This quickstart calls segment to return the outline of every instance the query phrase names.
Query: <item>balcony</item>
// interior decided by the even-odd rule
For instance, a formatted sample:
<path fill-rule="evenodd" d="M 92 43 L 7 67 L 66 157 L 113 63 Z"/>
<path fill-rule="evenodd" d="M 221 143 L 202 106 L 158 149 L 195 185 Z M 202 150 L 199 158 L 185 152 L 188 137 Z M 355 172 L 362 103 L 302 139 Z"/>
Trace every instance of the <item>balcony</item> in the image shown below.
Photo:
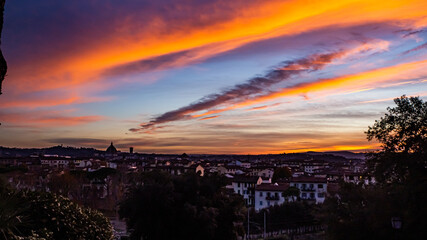
<path fill-rule="evenodd" d="M 274 196 L 268 196 L 267 195 L 266 200 L 271 200 L 278 201 L 279 200 L 279 196 L 272 195 Z"/>
<path fill-rule="evenodd" d="M 302 191 L 313 192 L 316 190 L 314 188 L 304 187 L 300 189 Z"/>

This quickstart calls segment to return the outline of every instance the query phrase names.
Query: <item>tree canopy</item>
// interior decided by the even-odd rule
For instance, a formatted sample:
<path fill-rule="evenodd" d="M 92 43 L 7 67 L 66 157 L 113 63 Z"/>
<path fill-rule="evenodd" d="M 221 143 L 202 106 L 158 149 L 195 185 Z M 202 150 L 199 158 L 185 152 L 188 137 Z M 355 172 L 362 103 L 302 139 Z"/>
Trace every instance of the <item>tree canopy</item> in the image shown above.
<path fill-rule="evenodd" d="M 405 183 L 417 184 L 421 181 L 425 181 L 427 161 L 427 102 L 423 102 L 419 97 L 409 97 L 403 96 L 394 100 L 397 106 L 392 108 L 387 108 L 388 112 L 379 121 L 375 121 L 374 125 L 368 128 L 367 137 L 370 141 L 375 139 L 381 143 L 382 150 L 370 155 L 368 162 L 369 169 L 380 183 Z"/>
<path fill-rule="evenodd" d="M 426 221 L 427 209 L 426 205 L 427 197 L 425 191 L 427 187 L 427 156 L 426 152 L 427 146 L 427 104 L 418 97 L 409 97 L 403 96 L 394 100 L 396 106 L 387 108 L 388 113 L 370 127 L 366 133 L 369 141 L 376 139 L 381 145 L 382 149 L 369 155 L 367 160 L 368 168 L 367 174 L 374 175 L 377 184 L 365 186 L 346 183 L 342 183 L 337 195 L 327 199 L 323 206 L 323 216 L 328 226 L 327 232 L 329 239 L 389 239 L 397 235 L 402 235 L 402 239 L 427 239 Z M 392 228 L 391 219 L 396 217 L 402 219 L 402 228 L 398 231 Z"/>
<path fill-rule="evenodd" d="M 427 103 L 418 97 L 406 97 L 404 94 L 402 97 L 394 99 L 394 101 L 397 106 L 392 108 L 388 107 L 385 116 L 375 122 L 373 126 L 368 128 L 367 135 L 368 140 L 377 139 L 382 145 L 382 152 L 423 153 L 427 152 Z"/>
<path fill-rule="evenodd" d="M 275 169 L 273 174 L 272 181 L 275 182 L 279 180 L 286 180 L 293 176 L 292 175 L 291 170 L 287 167 L 279 167 Z"/>
<path fill-rule="evenodd" d="M 161 172 L 154 171 L 144 174 L 143 179 L 144 184 L 136 184 L 129 191 L 125 200 L 121 203 L 119 212 L 120 216 L 126 219 L 128 228 L 133 230 L 131 237 L 135 239 L 154 239 L 158 240 L 167 239 L 236 239 L 238 234 L 242 234 L 244 227 L 238 224 L 244 221 L 244 200 L 239 196 L 227 193 L 223 187 L 226 183 L 224 178 L 215 175 L 202 177 L 196 174 L 188 174 L 181 176 L 174 176 Z"/>

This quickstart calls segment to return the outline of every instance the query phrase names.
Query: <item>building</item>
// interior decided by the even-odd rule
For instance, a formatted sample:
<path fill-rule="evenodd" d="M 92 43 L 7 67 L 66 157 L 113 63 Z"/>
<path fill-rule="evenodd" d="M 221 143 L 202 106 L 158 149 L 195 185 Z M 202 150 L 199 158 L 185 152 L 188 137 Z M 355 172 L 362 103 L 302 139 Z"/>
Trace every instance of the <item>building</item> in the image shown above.
<path fill-rule="evenodd" d="M 240 195 L 244 197 L 244 199 L 247 206 L 252 206 L 254 205 L 255 197 L 255 186 L 260 185 L 263 181 L 261 177 L 257 176 L 237 176 L 232 179 L 231 178 L 233 192 Z"/>
<path fill-rule="evenodd" d="M 252 176 L 258 176 L 266 178 L 272 178 L 274 173 L 274 171 L 273 167 L 263 166 L 254 166 L 249 169 L 250 173 L 248 173 Z"/>
<path fill-rule="evenodd" d="M 74 161 L 70 158 L 64 157 L 51 156 L 47 156 L 49 157 L 42 157 L 40 161 L 42 165 L 43 166 L 59 168 L 61 169 L 68 168 L 68 165 Z"/>
<path fill-rule="evenodd" d="M 263 184 L 255 186 L 255 202 L 254 206 L 256 211 L 266 208 L 277 205 L 282 205 L 283 203 L 292 201 L 296 200 L 295 197 L 286 196 L 285 191 L 290 187 L 289 183 L 276 183 L 272 184 L 270 183 L 268 184 Z"/>
<path fill-rule="evenodd" d="M 327 182 L 326 178 L 309 177 L 305 176 L 299 176 L 301 177 L 296 177 L 291 179 L 290 182 L 290 186 L 298 188 L 300 191 L 300 199 L 304 200 L 318 204 L 324 202 L 326 196 L 327 190 Z"/>

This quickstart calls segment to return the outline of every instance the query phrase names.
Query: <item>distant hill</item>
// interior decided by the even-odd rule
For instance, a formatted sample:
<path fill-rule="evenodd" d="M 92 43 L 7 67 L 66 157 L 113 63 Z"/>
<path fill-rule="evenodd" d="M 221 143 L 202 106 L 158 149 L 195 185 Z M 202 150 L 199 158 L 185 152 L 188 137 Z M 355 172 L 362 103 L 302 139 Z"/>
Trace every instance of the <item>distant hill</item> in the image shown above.
<path fill-rule="evenodd" d="M 69 147 L 57 146 L 46 148 L 9 148 L 0 146 L 0 157 L 27 157 L 31 155 L 39 155 L 43 154 L 52 155 L 66 156 L 81 157 L 90 157 L 97 153 L 102 152 L 93 148 L 79 148 Z"/>
<path fill-rule="evenodd" d="M 324 153 L 331 154 L 337 156 L 341 156 L 346 158 L 349 159 L 365 159 L 366 155 L 365 153 L 355 153 L 348 151 L 332 151 L 330 152 L 326 152 Z"/>

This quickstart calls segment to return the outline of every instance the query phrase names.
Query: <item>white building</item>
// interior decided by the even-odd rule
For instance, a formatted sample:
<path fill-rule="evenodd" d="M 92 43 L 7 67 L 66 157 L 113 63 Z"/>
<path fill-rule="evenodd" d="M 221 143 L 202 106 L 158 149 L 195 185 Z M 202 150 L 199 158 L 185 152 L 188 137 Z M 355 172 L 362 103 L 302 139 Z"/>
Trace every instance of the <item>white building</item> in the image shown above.
<path fill-rule="evenodd" d="M 300 176 L 301 177 L 296 177 L 291 179 L 290 184 L 291 187 L 295 187 L 299 189 L 300 191 L 300 198 L 303 200 L 312 201 L 316 203 L 316 204 L 323 203 L 325 199 L 327 191 L 327 182 L 326 178 L 318 178 L 314 177 Z"/>
<path fill-rule="evenodd" d="M 255 198 L 255 188 L 256 186 L 261 184 L 262 182 L 262 178 L 260 177 L 252 177 L 240 176 L 236 176 L 231 180 L 234 193 L 241 195 L 244 198 L 246 205 L 251 206 L 255 205 L 254 204 Z"/>
<path fill-rule="evenodd" d="M 286 202 L 294 201 L 296 197 L 285 197 L 284 191 L 285 192 L 289 187 L 289 183 L 275 183 L 273 184 L 269 183 L 271 184 L 262 184 L 255 187 L 255 204 L 254 206 L 256 211 L 276 205 L 280 205 Z"/>
<path fill-rule="evenodd" d="M 57 157 L 59 158 L 45 158 L 41 159 L 41 164 L 46 166 L 58 168 L 64 168 L 68 167 L 69 163 L 70 163 L 71 159 L 63 158 Z"/>
<path fill-rule="evenodd" d="M 75 160 L 74 163 L 76 168 L 86 168 L 92 166 L 92 164 L 91 160 Z"/>
<path fill-rule="evenodd" d="M 273 168 L 259 167 L 251 167 L 250 169 L 250 173 L 248 173 L 252 176 L 259 176 L 265 178 L 272 178 L 274 173 L 274 169 Z"/>

